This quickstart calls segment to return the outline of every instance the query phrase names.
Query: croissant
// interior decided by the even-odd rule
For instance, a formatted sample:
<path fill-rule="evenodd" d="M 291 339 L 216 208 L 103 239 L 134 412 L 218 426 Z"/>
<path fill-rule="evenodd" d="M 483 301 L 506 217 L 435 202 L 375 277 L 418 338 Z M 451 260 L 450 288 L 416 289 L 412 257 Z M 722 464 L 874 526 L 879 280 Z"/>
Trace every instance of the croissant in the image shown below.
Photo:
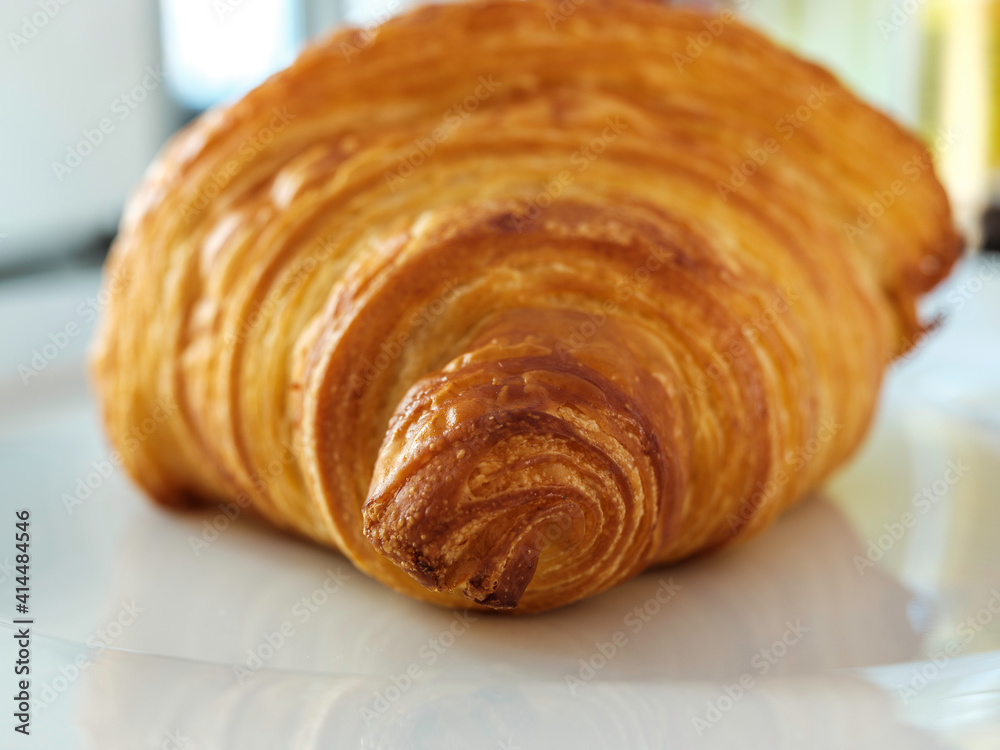
<path fill-rule="evenodd" d="M 760 530 L 844 462 L 866 434 L 886 366 L 923 335 L 915 302 L 947 274 L 963 247 L 925 146 L 857 98 L 827 72 L 779 48 L 726 13 L 713 17 L 632 0 L 479 0 L 466 4 L 421 7 L 372 30 L 343 30 L 308 48 L 293 65 L 231 105 L 209 111 L 172 140 L 131 198 L 105 271 L 110 296 L 93 349 L 92 374 L 117 460 L 155 501 L 174 506 L 222 502 L 341 552 L 360 569 L 402 593 L 446 606 L 542 611 L 593 595 L 652 567 L 719 547 Z"/>

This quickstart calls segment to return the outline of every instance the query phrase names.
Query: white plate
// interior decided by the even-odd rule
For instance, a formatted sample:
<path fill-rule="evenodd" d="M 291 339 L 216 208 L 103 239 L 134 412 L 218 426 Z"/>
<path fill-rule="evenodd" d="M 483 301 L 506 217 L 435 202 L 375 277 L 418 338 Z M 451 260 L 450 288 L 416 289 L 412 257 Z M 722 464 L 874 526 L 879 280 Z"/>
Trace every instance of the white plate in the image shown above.
<path fill-rule="evenodd" d="M 967 266 L 936 299 L 951 319 L 935 340 L 891 374 L 874 431 L 861 454 L 824 489 L 746 545 L 643 576 L 592 600 L 545 615 L 523 618 L 454 614 L 409 600 L 360 575 L 340 556 L 215 509 L 182 515 L 150 505 L 117 470 L 101 477 L 108 450 L 97 425 L 80 355 L 90 316 L 78 306 L 97 290 L 93 273 L 0 291 L 0 327 L 12 332 L 0 354 L 8 378 L 0 380 L 0 561 L 14 560 L 14 509 L 31 509 L 31 577 L 33 734 L 26 740 L 4 728 L 0 747 L 85 748 L 511 748 L 667 747 L 858 748 L 1000 748 L 1000 275 L 991 273 L 961 307 L 948 295 L 990 269 L 981 259 Z M 82 330 L 26 384 L 16 372 L 69 321 Z M 15 585 L 12 575 L 0 582 L 0 610 L 11 625 Z M 0 638 L 0 669 L 14 685 L 12 637 Z"/>

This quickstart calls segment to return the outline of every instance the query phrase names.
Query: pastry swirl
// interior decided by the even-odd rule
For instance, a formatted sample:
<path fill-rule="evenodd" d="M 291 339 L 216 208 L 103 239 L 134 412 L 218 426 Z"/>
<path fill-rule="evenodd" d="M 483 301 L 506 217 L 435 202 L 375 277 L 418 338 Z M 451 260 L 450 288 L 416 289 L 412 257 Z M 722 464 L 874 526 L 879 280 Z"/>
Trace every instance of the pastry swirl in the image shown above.
<path fill-rule="evenodd" d="M 833 77 L 732 21 L 630 0 L 592 0 L 565 16 L 553 0 L 476 0 L 468 4 L 419 8 L 370 32 L 344 30 L 307 49 L 297 62 L 233 104 L 207 113 L 173 139 L 131 199 L 105 273 L 128 281 L 106 309 L 94 349 L 93 374 L 108 431 L 133 478 L 157 501 L 174 505 L 241 499 L 274 525 L 339 549 L 361 569 L 403 593 L 444 605 L 539 611 L 594 595 L 652 566 L 708 550 L 761 529 L 842 463 L 865 436 L 885 367 L 923 332 L 914 304 L 948 272 L 961 250 L 944 191 L 931 172 L 910 183 L 869 229 L 850 231 L 859 209 L 903 176 L 906 160 L 928 154 L 917 140 L 846 91 Z M 140 445 L 123 446 L 129 425 L 162 401 L 178 406 Z M 723 29 L 695 59 L 676 57 L 708 22 Z"/>

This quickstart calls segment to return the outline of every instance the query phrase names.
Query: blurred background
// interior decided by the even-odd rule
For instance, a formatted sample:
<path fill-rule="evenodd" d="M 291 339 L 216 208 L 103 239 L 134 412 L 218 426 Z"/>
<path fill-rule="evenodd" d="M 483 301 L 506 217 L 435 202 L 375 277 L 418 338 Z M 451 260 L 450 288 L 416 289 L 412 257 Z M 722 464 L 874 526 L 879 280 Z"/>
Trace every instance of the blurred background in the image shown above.
<path fill-rule="evenodd" d="M 113 235 L 127 194 L 170 134 L 204 109 L 236 97 L 288 63 L 309 40 L 342 23 L 372 26 L 413 4 L 412 0 L 5 0 L 0 7 L 0 241 L 0 279 L 72 264 L 98 265 Z M 681 3 L 715 11 L 727 7 L 795 49 L 835 70 L 858 92 L 922 134 L 929 143 L 942 136 L 947 145 L 936 150 L 939 169 L 950 191 L 970 246 L 1000 248 L 1000 0 L 686 0 Z"/>

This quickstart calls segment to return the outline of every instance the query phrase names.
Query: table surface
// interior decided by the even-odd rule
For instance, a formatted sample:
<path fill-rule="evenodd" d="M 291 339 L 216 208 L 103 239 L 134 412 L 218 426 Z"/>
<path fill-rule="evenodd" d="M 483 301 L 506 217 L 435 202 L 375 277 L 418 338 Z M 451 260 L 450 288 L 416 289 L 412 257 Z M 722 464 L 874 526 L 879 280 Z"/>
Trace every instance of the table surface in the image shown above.
<path fill-rule="evenodd" d="M 30 508 L 32 516 L 31 586 L 33 735 L 16 746 L 52 748 L 587 748 L 591 747 L 1000 748 L 1000 260 L 970 258 L 926 304 L 928 314 L 945 316 L 940 330 L 889 374 L 876 423 L 862 451 L 822 489 L 763 534 L 731 550 L 651 572 L 594 599 L 544 615 L 522 618 L 446 612 L 399 596 L 354 570 L 346 559 L 214 508 L 180 515 L 151 506 L 118 470 L 111 470 L 85 377 L 85 350 L 100 303 L 97 272 L 76 272 L 0 285 L 0 472 L 6 489 L 0 507 L 10 532 L 0 529 L 0 615 L 10 628 L 14 604 L 14 509 Z M 0 671 L 15 660 L 10 637 L 0 639 Z"/>

